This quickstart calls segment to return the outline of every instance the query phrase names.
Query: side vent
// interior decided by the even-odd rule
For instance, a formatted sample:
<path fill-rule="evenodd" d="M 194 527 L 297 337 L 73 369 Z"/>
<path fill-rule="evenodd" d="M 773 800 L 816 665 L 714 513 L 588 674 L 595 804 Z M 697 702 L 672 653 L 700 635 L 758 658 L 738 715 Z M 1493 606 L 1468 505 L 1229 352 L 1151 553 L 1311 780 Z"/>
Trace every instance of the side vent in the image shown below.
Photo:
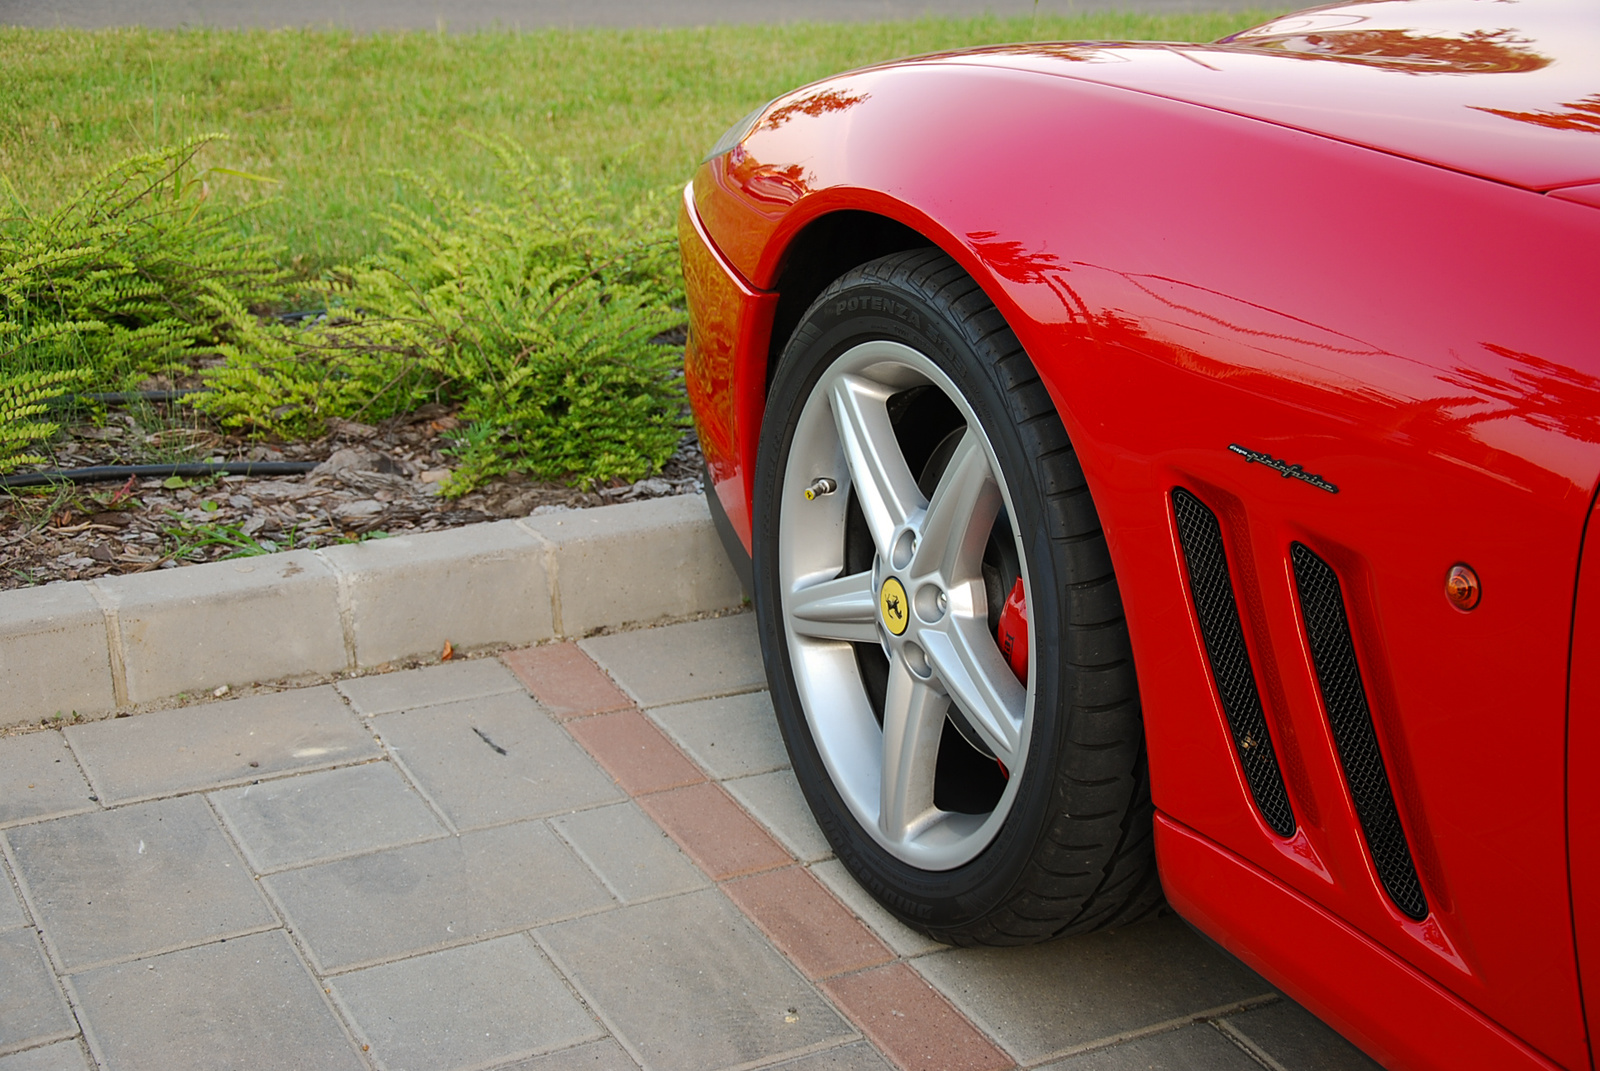
<path fill-rule="evenodd" d="M 1344 772 L 1369 849 L 1382 884 L 1398 909 L 1418 921 L 1428 916 L 1428 907 L 1399 816 L 1377 739 L 1352 640 L 1346 609 L 1337 575 L 1329 564 L 1301 543 L 1291 545 L 1291 557 L 1304 620 L 1323 701 Z"/>
<path fill-rule="evenodd" d="M 1187 566 L 1190 586 L 1214 680 L 1234 740 L 1237 755 L 1258 808 L 1269 826 L 1282 837 L 1292 836 L 1297 826 L 1266 724 L 1263 707 L 1245 641 L 1217 517 L 1200 500 L 1181 487 L 1171 493 L 1181 546 Z"/>

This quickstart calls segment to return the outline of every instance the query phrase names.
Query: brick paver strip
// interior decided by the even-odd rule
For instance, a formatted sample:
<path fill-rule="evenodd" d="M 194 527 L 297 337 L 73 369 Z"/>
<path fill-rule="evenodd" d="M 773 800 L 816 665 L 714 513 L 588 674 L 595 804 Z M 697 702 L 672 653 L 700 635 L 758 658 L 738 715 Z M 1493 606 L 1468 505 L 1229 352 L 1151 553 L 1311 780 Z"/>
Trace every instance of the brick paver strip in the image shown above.
<path fill-rule="evenodd" d="M 634 796 L 695 784 L 704 780 L 704 775 L 656 726 L 636 710 L 624 710 L 568 722 L 566 727 L 623 789 Z"/>
<path fill-rule="evenodd" d="M 572 642 L 513 650 L 501 656 L 505 664 L 522 682 L 531 694 L 557 718 L 564 719 L 632 707 L 632 702 L 603 670 Z"/>
<path fill-rule="evenodd" d="M 726 894 L 809 978 L 818 979 L 889 962 L 895 955 L 804 868 L 790 867 L 730 882 L 722 886 Z"/>
<path fill-rule="evenodd" d="M 702 784 L 638 798 L 639 805 L 684 849 L 685 853 L 714 879 L 718 881 L 793 863 L 793 858 L 759 826 L 717 785 Z"/>
<path fill-rule="evenodd" d="M 1014 1066 L 1013 1061 L 979 1032 L 948 1001 L 904 963 L 895 963 L 820 983 L 824 993 L 898 1066 L 909 1071 L 997 1071 Z"/>

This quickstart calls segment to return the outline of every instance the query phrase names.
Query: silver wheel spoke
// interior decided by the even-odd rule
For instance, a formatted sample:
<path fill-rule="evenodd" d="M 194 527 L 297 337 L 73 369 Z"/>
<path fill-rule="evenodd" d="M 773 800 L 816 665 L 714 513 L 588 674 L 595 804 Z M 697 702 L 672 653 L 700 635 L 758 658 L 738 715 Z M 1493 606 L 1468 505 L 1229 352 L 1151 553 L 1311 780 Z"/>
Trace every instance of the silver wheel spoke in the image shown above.
<path fill-rule="evenodd" d="M 915 555 L 909 569 L 912 575 L 921 576 L 936 572 L 949 583 L 978 577 L 988 536 L 1002 507 L 1002 498 L 983 446 L 969 429 L 961 438 L 933 494 L 923 521 Z"/>
<path fill-rule="evenodd" d="M 915 678 L 900 657 L 892 659 L 885 700 L 883 726 L 883 765 L 880 800 L 879 829 L 890 842 L 904 844 L 940 819 L 941 813 L 934 808 L 933 798 L 936 762 L 948 700 L 930 685 Z"/>
<path fill-rule="evenodd" d="M 900 449 L 884 402 L 893 391 L 888 387 L 859 376 L 838 376 L 829 389 L 829 399 L 843 452 L 855 491 L 879 556 L 888 561 L 894 532 L 925 503 Z"/>
<path fill-rule="evenodd" d="M 791 628 L 796 634 L 824 640 L 877 643 L 879 639 L 877 628 L 877 601 L 869 571 L 795 588 L 787 602 Z"/>
<path fill-rule="evenodd" d="M 1018 752 L 1026 703 L 1026 690 L 1011 671 L 988 633 L 986 620 L 981 616 L 952 615 L 942 628 L 923 631 L 921 638 L 934 674 L 995 754 L 1010 769 L 1020 769 Z"/>

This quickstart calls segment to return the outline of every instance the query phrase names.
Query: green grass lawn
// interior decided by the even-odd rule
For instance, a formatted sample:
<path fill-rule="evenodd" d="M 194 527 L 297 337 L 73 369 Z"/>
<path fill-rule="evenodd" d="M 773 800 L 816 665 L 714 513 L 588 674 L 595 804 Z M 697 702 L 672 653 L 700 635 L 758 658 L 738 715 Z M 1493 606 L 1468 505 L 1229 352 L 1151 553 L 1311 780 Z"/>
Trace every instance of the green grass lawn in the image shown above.
<path fill-rule="evenodd" d="M 1073 17 L 936 19 L 878 23 L 716 27 L 699 29 L 498 31 L 456 35 L 421 32 L 361 36 L 339 31 L 93 31 L 0 29 L 0 170 L 31 210 L 52 206 L 96 172 L 134 152 L 217 130 L 232 140 L 208 150 L 205 162 L 272 177 L 272 186 L 219 177 L 217 199 L 272 198 L 242 224 L 280 239 L 304 269 L 349 261 L 380 247 L 383 238 L 372 213 L 402 193 L 388 172 L 402 167 L 437 176 L 473 193 L 493 184 L 494 160 L 471 136 L 513 139 L 542 161 L 570 160 L 579 180 L 603 184 L 625 201 L 679 184 L 725 126 L 776 93 L 836 71 L 908 54 L 1025 39 L 1083 40 L 1120 39 L 1210 40 L 1269 17 L 1265 12 L 1160 16 L 1102 14 Z"/>

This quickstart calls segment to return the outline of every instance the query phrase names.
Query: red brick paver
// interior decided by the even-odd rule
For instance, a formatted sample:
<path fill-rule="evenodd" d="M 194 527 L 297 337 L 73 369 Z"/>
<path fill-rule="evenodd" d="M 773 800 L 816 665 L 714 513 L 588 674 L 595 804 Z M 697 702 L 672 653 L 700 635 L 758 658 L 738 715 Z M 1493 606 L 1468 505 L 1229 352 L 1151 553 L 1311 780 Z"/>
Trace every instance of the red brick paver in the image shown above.
<path fill-rule="evenodd" d="M 902 963 L 896 963 L 821 983 L 821 988 L 887 1057 L 905 1071 L 1000 1071 L 1014 1066 L 1014 1061 L 992 1043 L 911 968 Z"/>
<path fill-rule="evenodd" d="M 895 955 L 804 868 L 789 867 L 728 883 L 722 887 L 728 895 L 809 978 L 818 979 L 891 961 Z"/>
<path fill-rule="evenodd" d="M 501 656 L 504 663 L 525 685 L 533 697 L 560 719 L 564 719 L 632 707 L 632 701 L 592 659 L 573 643 L 560 643 L 509 651 Z"/>
<path fill-rule="evenodd" d="M 794 859 L 734 802 L 719 785 L 701 784 L 639 798 L 638 803 L 709 876 L 718 881 L 792 863 Z"/>
<path fill-rule="evenodd" d="M 636 796 L 694 784 L 704 780 L 704 774 L 657 727 L 636 710 L 624 710 L 568 722 L 566 727 L 626 792 Z"/>

